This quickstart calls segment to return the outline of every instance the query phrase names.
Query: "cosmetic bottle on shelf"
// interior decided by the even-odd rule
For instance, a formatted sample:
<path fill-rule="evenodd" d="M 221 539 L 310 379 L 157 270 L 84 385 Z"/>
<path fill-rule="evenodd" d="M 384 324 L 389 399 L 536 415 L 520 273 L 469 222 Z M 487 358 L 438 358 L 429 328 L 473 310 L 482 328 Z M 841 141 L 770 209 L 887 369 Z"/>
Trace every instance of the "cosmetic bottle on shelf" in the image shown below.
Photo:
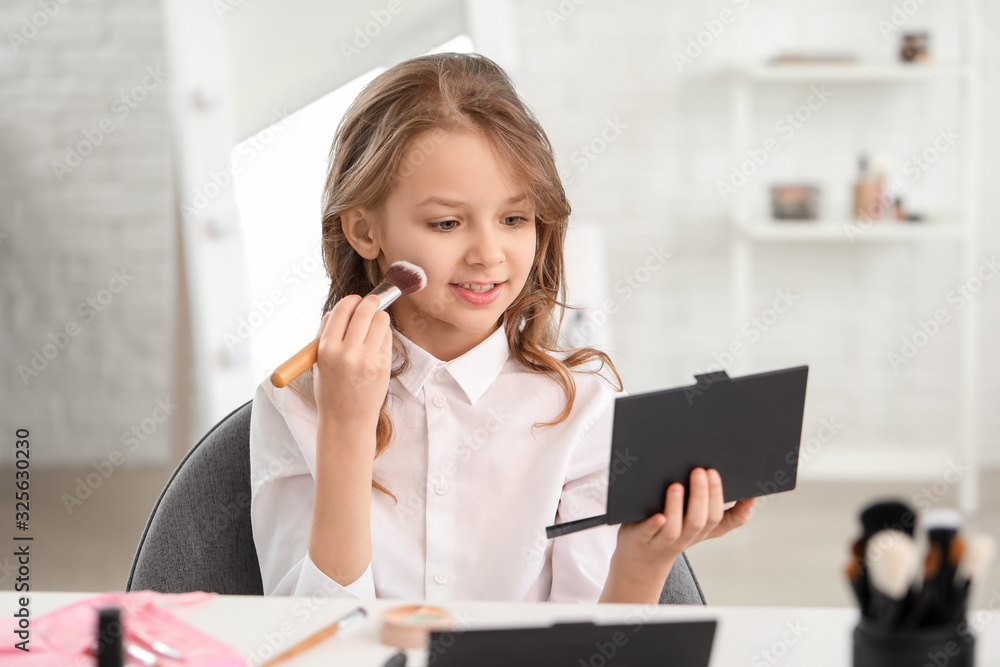
<path fill-rule="evenodd" d="M 882 206 L 883 175 L 869 168 L 869 158 L 863 154 L 859 158 L 859 174 L 854 190 L 854 220 L 872 221 L 881 219 L 883 213 Z"/>

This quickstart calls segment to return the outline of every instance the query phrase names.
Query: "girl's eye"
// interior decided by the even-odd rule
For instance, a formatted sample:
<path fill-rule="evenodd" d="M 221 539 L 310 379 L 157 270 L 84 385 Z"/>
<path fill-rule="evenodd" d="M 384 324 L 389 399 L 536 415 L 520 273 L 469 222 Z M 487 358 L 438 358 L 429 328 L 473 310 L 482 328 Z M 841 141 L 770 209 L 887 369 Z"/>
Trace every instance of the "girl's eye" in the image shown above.
<path fill-rule="evenodd" d="M 507 225 L 512 228 L 519 228 L 528 222 L 527 218 L 520 216 L 511 216 L 505 219 L 505 221 L 512 220 L 516 223 Z"/>
<path fill-rule="evenodd" d="M 447 220 L 442 222 L 430 223 L 431 227 L 432 227 L 438 231 L 443 232 L 451 231 L 459 222 L 455 220 Z M 452 222 L 455 225 L 451 225 Z M 450 225 L 445 228 L 446 225 Z"/>
<path fill-rule="evenodd" d="M 430 223 L 430 226 L 437 231 L 442 232 L 448 232 L 453 230 L 459 224 L 457 220 L 452 220 Z M 528 222 L 527 218 L 520 216 L 510 216 L 503 219 L 504 224 L 510 228 L 515 229 L 522 227 Z M 508 222 L 513 220 L 513 223 Z"/>

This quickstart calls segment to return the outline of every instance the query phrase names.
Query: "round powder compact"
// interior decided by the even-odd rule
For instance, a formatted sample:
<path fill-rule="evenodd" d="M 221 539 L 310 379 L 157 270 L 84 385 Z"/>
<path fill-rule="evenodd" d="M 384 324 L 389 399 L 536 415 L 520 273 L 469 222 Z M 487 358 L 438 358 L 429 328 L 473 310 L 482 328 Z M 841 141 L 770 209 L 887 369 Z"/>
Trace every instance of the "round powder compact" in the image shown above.
<path fill-rule="evenodd" d="M 379 636 L 381 643 L 403 649 L 419 649 L 427 646 L 432 631 L 446 631 L 454 628 L 454 618 L 448 610 L 434 606 L 418 605 L 392 607 L 382 612 L 382 623 Z"/>

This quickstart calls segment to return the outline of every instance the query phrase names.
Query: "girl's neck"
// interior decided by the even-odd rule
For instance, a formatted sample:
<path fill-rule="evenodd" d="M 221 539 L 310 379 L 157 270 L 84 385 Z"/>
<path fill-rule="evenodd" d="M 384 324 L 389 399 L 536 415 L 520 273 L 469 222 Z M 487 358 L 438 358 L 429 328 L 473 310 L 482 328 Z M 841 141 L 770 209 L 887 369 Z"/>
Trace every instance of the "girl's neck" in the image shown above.
<path fill-rule="evenodd" d="M 477 333 L 466 332 L 451 327 L 449 332 L 442 332 L 429 327 L 421 331 L 411 333 L 402 329 L 398 331 L 413 343 L 439 360 L 447 362 L 463 355 L 480 344 L 496 332 L 499 326 L 495 326 L 486 331 Z"/>

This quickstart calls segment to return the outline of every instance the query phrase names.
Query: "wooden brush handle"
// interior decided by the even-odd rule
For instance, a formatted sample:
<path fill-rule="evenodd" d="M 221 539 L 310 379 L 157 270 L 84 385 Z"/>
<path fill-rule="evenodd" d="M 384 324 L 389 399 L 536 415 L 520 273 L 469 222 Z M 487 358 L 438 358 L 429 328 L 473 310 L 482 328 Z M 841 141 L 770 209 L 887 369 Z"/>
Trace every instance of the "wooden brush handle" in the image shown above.
<path fill-rule="evenodd" d="M 317 362 L 320 337 L 318 335 L 315 340 L 307 345 L 280 366 L 272 373 L 271 382 L 277 388 L 285 387 L 307 369 Z M 377 311 L 384 310 L 403 294 L 396 285 L 389 283 L 382 283 L 367 295 L 376 295 L 380 301 Z"/>
<path fill-rule="evenodd" d="M 300 654 L 320 642 L 337 633 L 339 627 L 336 622 L 330 626 L 305 639 L 287 650 L 264 663 L 259 667 L 271 667 L 276 664 Z"/>
<path fill-rule="evenodd" d="M 286 386 L 313 365 L 317 362 L 320 338 L 318 337 L 278 367 L 271 375 L 271 382 L 277 388 L 282 388 Z"/>

